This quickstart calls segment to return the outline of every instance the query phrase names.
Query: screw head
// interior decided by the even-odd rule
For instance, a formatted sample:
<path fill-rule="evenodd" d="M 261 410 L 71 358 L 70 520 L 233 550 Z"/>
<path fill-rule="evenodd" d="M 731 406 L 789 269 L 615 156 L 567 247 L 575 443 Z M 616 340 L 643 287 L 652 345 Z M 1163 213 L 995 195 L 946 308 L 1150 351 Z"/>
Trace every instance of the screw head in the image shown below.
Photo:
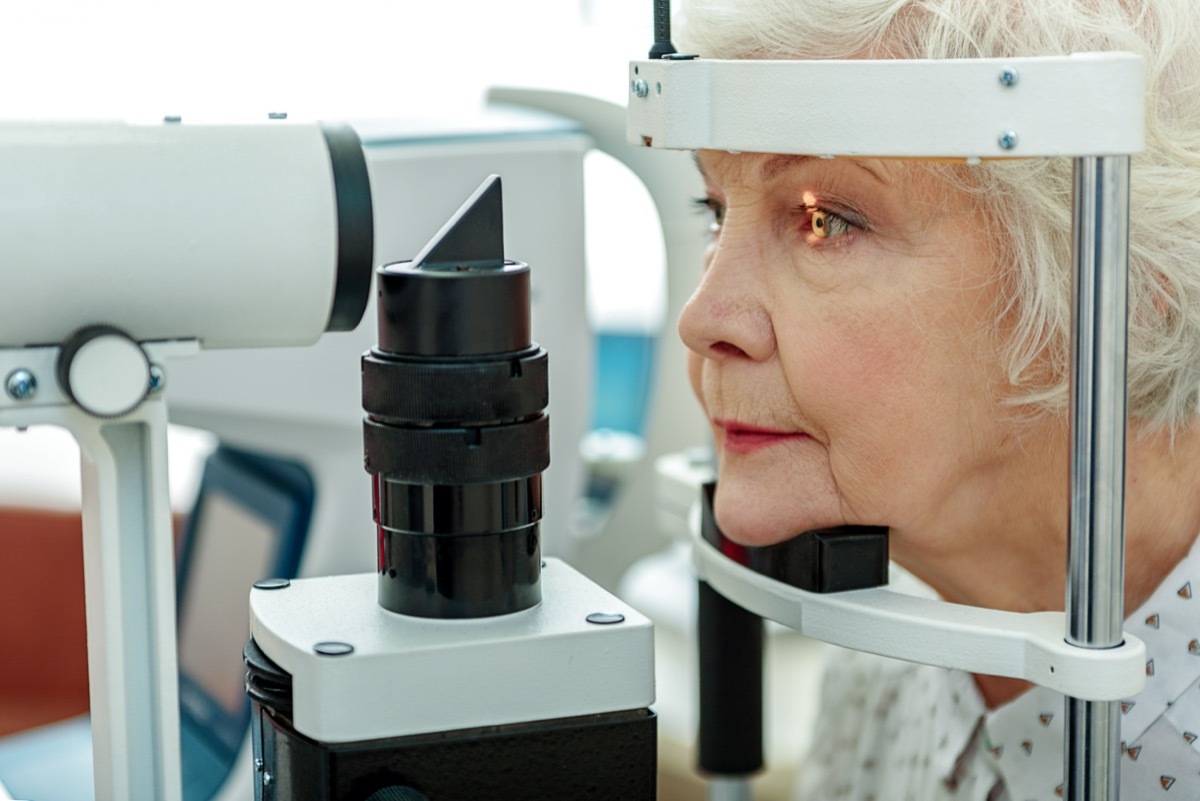
<path fill-rule="evenodd" d="M 283 578 L 270 578 L 255 581 L 252 587 L 262 590 L 276 590 L 286 588 L 290 586 L 290 580 Z"/>
<path fill-rule="evenodd" d="M 649 92 L 649 84 L 643 79 L 637 79 L 631 83 L 631 90 L 638 98 L 644 98 L 648 96 Z"/>
<path fill-rule="evenodd" d="M 180 115 L 166 115 L 163 119 L 163 123 L 174 124 L 179 123 L 183 120 Z"/>
<path fill-rule="evenodd" d="M 11 372 L 6 379 L 6 391 L 13 400 L 20 401 L 32 400 L 37 394 L 37 384 L 36 377 L 26 369 L 20 368 Z"/>
<path fill-rule="evenodd" d="M 159 364 L 151 364 L 149 368 L 149 393 L 156 394 L 161 392 L 165 389 L 166 383 L 166 374 L 164 369 Z"/>
<path fill-rule="evenodd" d="M 1011 130 L 1007 130 L 1002 132 L 998 138 L 998 143 L 1001 148 L 1005 150 L 1014 150 L 1018 143 L 1018 137 L 1016 132 Z"/>
<path fill-rule="evenodd" d="M 256 772 L 261 772 L 264 767 L 264 760 L 261 758 L 255 758 L 253 764 Z"/>
<path fill-rule="evenodd" d="M 316 654 L 326 656 L 342 656 L 350 654 L 354 651 L 353 646 L 347 643 L 332 641 L 318 642 L 313 646 L 313 650 Z"/>
<path fill-rule="evenodd" d="M 604 613 L 599 612 L 590 614 L 586 617 L 586 621 L 593 624 L 602 625 L 609 625 L 624 622 L 625 617 L 618 613 Z"/>
<path fill-rule="evenodd" d="M 1000 72 L 999 79 L 1001 85 L 1007 88 L 1012 88 L 1019 82 L 1019 72 L 1014 68 L 1010 67 L 1006 67 Z"/>

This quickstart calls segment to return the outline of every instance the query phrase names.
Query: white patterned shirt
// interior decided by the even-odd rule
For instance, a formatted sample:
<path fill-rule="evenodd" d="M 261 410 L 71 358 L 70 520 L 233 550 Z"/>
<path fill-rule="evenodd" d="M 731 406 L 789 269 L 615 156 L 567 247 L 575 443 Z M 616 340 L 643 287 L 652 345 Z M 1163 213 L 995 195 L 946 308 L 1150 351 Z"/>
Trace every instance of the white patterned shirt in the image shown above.
<path fill-rule="evenodd" d="M 1063 796 L 1064 696 L 1039 686 L 989 712 L 970 674 L 908 663 L 836 648 L 826 669 L 821 709 L 813 736 L 814 745 L 801 775 L 798 798 L 809 801 L 1053 801 Z M 1121 798 L 1125 801 L 1197 801 L 1200 797 L 1200 597 L 1200 550 L 1200 539 L 1141 608 L 1126 619 L 1125 630 L 1143 640 L 1147 646 L 1146 686 L 1140 694 L 1122 702 Z M 905 575 L 893 580 L 907 592 Z"/>

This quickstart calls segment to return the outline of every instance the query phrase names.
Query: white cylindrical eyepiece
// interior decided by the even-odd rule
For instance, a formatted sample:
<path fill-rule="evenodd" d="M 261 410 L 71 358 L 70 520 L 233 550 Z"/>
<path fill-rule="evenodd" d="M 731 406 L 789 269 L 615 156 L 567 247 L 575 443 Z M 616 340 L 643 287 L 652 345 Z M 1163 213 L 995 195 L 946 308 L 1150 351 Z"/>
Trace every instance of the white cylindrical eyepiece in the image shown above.
<path fill-rule="evenodd" d="M 0 347 L 59 344 L 81 327 L 98 324 L 117 325 L 135 340 L 197 339 L 206 348 L 312 344 L 324 331 L 353 329 L 365 308 L 371 277 L 373 238 L 369 181 L 359 140 L 349 127 L 276 121 L 250 125 L 86 123 L 0 123 L 0 254 L 5 286 L 0 295 Z"/>

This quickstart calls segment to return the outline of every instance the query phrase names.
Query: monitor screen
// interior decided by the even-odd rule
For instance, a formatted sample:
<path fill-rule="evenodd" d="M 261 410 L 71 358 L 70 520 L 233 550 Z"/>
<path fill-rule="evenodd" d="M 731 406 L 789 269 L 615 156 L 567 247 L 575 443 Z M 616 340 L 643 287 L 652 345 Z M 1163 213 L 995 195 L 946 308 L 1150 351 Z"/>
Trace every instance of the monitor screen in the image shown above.
<path fill-rule="evenodd" d="M 180 600 L 179 645 L 180 669 L 231 714 L 236 714 L 244 703 L 242 649 L 249 636 L 247 600 L 253 583 L 271 573 L 276 552 L 279 522 L 267 520 L 252 508 L 215 489 L 203 494 L 195 511 L 197 527 L 188 578 Z"/>

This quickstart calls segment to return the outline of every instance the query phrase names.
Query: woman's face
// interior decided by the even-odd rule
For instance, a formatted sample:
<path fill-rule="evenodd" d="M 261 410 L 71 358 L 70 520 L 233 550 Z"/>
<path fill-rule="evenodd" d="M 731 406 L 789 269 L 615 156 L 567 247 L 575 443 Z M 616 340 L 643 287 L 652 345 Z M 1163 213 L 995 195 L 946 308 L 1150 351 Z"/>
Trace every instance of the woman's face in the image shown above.
<path fill-rule="evenodd" d="M 935 546 L 990 515 L 1005 517 L 1006 503 L 1051 478 L 1052 463 L 1042 449 L 1026 447 L 1017 422 L 1002 403 L 1007 385 L 998 357 L 1006 334 L 999 266 L 982 216 L 965 193 L 947 188 L 919 168 L 899 162 L 708 152 L 697 154 L 715 224 L 700 284 L 683 311 L 678 327 L 689 350 L 689 379 L 712 424 L 720 463 L 716 515 L 727 536 L 750 545 L 772 544 L 813 528 L 855 523 L 892 526 L 894 551 Z"/>

